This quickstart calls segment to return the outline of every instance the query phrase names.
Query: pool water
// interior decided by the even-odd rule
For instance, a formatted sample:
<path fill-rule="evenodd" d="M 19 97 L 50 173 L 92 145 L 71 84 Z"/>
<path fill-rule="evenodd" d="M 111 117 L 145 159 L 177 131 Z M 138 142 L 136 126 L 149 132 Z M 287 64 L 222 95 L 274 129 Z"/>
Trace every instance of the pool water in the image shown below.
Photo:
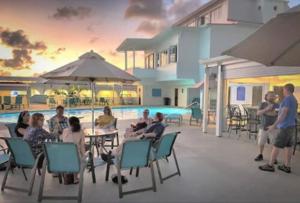
<path fill-rule="evenodd" d="M 114 117 L 118 118 L 119 120 L 136 119 L 142 116 L 143 110 L 147 108 L 148 109 L 150 110 L 150 116 L 153 118 L 156 112 L 160 112 L 164 114 L 174 114 L 174 113 L 183 115 L 185 114 L 189 114 L 191 113 L 190 109 L 177 108 L 169 107 L 152 107 L 154 106 L 144 107 L 139 106 L 135 107 L 113 107 L 112 110 Z M 91 120 L 91 110 L 89 109 L 65 109 L 65 115 L 69 117 L 72 116 L 77 116 L 84 117 L 80 120 L 83 122 L 90 122 Z M 17 120 L 19 113 L 0 113 L 0 122 L 17 122 Z M 50 118 L 55 114 L 55 110 L 45 110 L 43 111 L 29 111 L 32 113 L 39 112 L 44 114 L 46 120 Z M 95 109 L 95 119 L 98 115 L 102 114 L 103 108 L 99 108 Z"/>

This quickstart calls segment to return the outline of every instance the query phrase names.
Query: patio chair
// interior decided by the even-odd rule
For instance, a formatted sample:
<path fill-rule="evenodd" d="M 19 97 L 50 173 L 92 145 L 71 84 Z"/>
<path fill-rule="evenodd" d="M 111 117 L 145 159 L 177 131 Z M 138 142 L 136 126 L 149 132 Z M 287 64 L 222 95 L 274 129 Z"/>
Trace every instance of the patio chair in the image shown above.
<path fill-rule="evenodd" d="M 152 147 L 152 151 L 151 158 L 154 162 L 156 162 L 158 172 L 161 185 L 162 184 L 164 183 L 162 182 L 172 177 L 177 175 L 181 176 L 181 174 L 176 156 L 174 146 L 175 141 L 177 137 L 177 135 L 181 132 L 173 132 L 175 133 L 170 133 L 163 135 L 156 146 Z M 159 160 L 165 159 L 172 155 L 170 154 L 173 154 L 174 159 L 177 170 L 176 172 L 165 177 L 162 177 L 161 170 L 159 164 Z"/>
<path fill-rule="evenodd" d="M 4 111 L 8 105 L 9 108 L 7 109 L 11 109 L 12 107 L 11 101 L 11 97 L 9 96 L 4 96 L 3 99 L 3 105 Z"/>
<path fill-rule="evenodd" d="M 111 136 L 109 136 L 105 138 L 105 142 L 112 142 L 108 145 L 103 145 L 106 147 L 111 147 L 112 150 L 114 147 L 118 147 L 119 145 L 119 136 L 117 132 L 116 134 L 115 134 Z M 113 126 L 116 130 L 117 128 L 117 118 L 115 118 L 113 124 Z M 114 140 L 116 139 L 117 144 L 114 144 Z"/>
<path fill-rule="evenodd" d="M 38 198 L 39 203 L 44 199 L 59 200 L 76 200 L 80 203 L 82 201 L 83 181 L 84 169 L 86 168 L 87 160 L 88 155 L 86 155 L 80 160 L 77 147 L 74 143 L 45 143 L 43 146 L 45 157 L 43 164 L 42 173 L 40 184 Z M 80 177 L 78 195 L 76 196 L 44 196 L 43 193 L 45 179 L 46 171 L 47 169 L 49 173 L 57 174 L 68 173 L 80 173 Z M 85 153 L 88 154 L 89 152 Z"/>
<path fill-rule="evenodd" d="M 7 148 L 6 148 L 1 145 L 0 146 L 0 153 L 1 151 L 0 158 L 0 166 L 4 166 L 4 163 L 6 166 L 6 164 L 9 160 L 9 154 L 6 152 L 8 152 Z"/>
<path fill-rule="evenodd" d="M 151 146 L 151 140 L 128 140 L 130 141 L 126 141 L 123 145 L 122 153 L 120 157 L 116 157 L 113 161 L 117 168 L 118 178 L 119 194 L 119 198 L 121 198 L 125 195 L 141 192 L 152 190 L 156 193 L 156 187 L 154 171 L 152 162 L 149 158 Z M 121 178 L 121 170 L 124 169 L 136 168 L 147 167 L 147 169 L 150 164 L 150 168 L 152 180 L 152 186 L 150 187 L 133 190 L 124 192 L 122 187 Z M 107 172 L 107 176 L 109 175 L 110 165 L 112 164 L 108 163 Z"/>
<path fill-rule="evenodd" d="M 3 192 L 5 188 L 8 189 L 15 190 L 28 193 L 29 197 L 32 193 L 32 191 L 34 183 L 37 167 L 38 162 L 42 154 L 40 154 L 36 157 L 35 157 L 29 144 L 29 143 L 24 140 L 20 138 L 4 138 L 5 141 L 8 148 L 11 153 L 9 160 L 7 163 L 6 171 L 3 180 L 1 188 Z M 16 166 L 21 168 L 26 181 L 28 180 L 24 171 L 24 168 L 30 168 L 31 170 L 31 176 L 30 180 L 29 187 L 28 189 L 20 188 L 9 186 L 6 185 L 6 183 L 8 176 L 9 171 L 11 168 L 12 161 Z"/>
<path fill-rule="evenodd" d="M 52 97 L 51 96 L 48 100 L 49 109 L 50 108 L 55 108 L 56 106 L 56 102 L 54 98 Z"/>
<path fill-rule="evenodd" d="M 15 123 L 6 123 L 5 126 L 7 127 L 11 138 L 16 138 L 17 136 L 15 132 L 15 129 L 17 124 Z"/>
<path fill-rule="evenodd" d="M 191 109 L 192 113 L 191 111 L 190 123 L 189 121 L 190 125 L 192 125 L 192 121 L 196 121 L 197 125 L 199 122 L 200 121 L 201 121 L 203 117 L 202 113 L 202 109 L 201 111 L 200 107 L 192 107 Z"/>
<path fill-rule="evenodd" d="M 23 97 L 22 96 L 18 96 L 16 97 L 15 106 L 16 108 L 21 109 L 22 106 L 23 108 Z"/>

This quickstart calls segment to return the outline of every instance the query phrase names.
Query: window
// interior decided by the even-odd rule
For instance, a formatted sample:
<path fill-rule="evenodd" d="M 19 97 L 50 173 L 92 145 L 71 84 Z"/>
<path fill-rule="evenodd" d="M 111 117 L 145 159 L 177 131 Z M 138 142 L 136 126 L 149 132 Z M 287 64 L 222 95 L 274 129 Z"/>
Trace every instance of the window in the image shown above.
<path fill-rule="evenodd" d="M 161 89 L 159 88 L 153 88 L 152 91 L 152 97 L 161 97 Z"/>
<path fill-rule="evenodd" d="M 169 51 L 165 50 L 161 52 L 160 55 L 160 66 L 163 66 L 168 64 L 168 52 Z"/>
<path fill-rule="evenodd" d="M 205 16 L 201 16 L 200 20 L 200 24 L 202 25 L 206 25 L 204 24 L 206 23 Z"/>
<path fill-rule="evenodd" d="M 160 65 L 160 54 L 158 53 L 156 53 L 156 67 L 159 67 Z"/>
<path fill-rule="evenodd" d="M 273 9 L 275 11 L 277 11 L 277 6 L 274 6 Z"/>
<path fill-rule="evenodd" d="M 169 63 L 173 63 L 177 62 L 177 45 L 173 45 L 175 46 L 171 46 L 169 49 Z"/>
<path fill-rule="evenodd" d="M 245 101 L 246 88 L 243 86 L 238 86 L 237 89 L 237 99 L 235 100 L 240 101 Z"/>
<path fill-rule="evenodd" d="M 155 68 L 154 67 L 154 54 L 153 53 L 149 55 L 146 57 L 146 68 L 151 69 Z"/>

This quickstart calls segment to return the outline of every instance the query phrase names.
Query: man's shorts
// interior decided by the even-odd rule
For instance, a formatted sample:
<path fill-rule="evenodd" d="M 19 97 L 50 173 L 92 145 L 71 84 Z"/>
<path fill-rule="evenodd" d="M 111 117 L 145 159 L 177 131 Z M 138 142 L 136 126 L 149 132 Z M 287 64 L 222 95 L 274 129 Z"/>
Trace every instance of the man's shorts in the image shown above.
<path fill-rule="evenodd" d="M 274 146 L 278 148 L 292 147 L 294 145 L 295 133 L 295 127 L 293 126 L 294 127 L 283 128 L 279 129 L 279 131 L 278 135 L 275 140 Z"/>
<path fill-rule="evenodd" d="M 265 145 L 267 143 L 268 137 L 273 145 L 274 143 L 276 138 L 279 132 L 279 130 L 277 129 L 271 131 L 267 131 L 263 129 L 259 129 L 258 136 L 258 145 L 261 146 Z"/>

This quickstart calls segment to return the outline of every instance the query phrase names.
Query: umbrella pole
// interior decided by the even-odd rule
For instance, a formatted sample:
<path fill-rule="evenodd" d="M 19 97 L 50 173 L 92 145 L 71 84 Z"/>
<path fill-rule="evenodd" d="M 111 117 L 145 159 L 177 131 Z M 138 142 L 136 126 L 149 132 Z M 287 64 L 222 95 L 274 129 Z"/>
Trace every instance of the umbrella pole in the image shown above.
<path fill-rule="evenodd" d="M 92 106 L 91 104 L 92 112 L 92 131 L 94 135 L 95 129 L 95 121 L 94 110 L 95 96 L 95 85 L 93 81 L 91 83 L 92 99 Z"/>

